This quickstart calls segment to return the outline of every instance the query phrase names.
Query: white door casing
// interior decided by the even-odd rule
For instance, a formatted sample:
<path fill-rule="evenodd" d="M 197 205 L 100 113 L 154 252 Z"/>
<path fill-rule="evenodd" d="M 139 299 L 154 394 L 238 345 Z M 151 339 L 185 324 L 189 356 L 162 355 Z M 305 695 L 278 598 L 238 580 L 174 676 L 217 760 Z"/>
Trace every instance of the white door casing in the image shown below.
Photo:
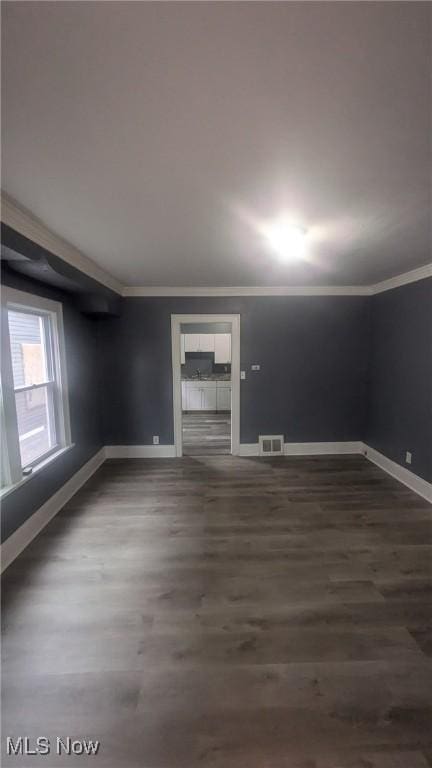
<path fill-rule="evenodd" d="M 174 439 L 176 456 L 182 456 L 182 401 L 181 378 L 181 324 L 228 322 L 231 326 L 231 451 L 233 455 L 239 455 L 240 445 L 240 315 L 236 314 L 190 314 L 186 315 L 172 314 L 171 319 L 172 351 L 173 410 L 174 422 Z"/>

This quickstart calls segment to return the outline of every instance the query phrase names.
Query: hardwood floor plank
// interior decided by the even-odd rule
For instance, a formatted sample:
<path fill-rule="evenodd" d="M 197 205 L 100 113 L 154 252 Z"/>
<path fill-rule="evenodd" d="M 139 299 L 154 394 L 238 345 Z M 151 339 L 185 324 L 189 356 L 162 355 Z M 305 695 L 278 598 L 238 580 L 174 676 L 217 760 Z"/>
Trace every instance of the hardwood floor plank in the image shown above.
<path fill-rule="evenodd" d="M 197 456 L 228 455 L 231 451 L 231 413 L 227 412 L 221 412 L 191 411 L 182 413 L 182 434 L 183 452 L 184 456 Z"/>
<path fill-rule="evenodd" d="M 108 461 L 7 570 L 3 579 L 3 734 L 101 739 L 98 757 L 31 757 L 19 764 L 16 757 L 3 755 L 4 766 L 99 766 L 103 768 L 350 768 L 427 768 L 432 750 L 432 507 L 359 456 L 290 457 L 267 459 L 196 455 L 181 459 Z"/>

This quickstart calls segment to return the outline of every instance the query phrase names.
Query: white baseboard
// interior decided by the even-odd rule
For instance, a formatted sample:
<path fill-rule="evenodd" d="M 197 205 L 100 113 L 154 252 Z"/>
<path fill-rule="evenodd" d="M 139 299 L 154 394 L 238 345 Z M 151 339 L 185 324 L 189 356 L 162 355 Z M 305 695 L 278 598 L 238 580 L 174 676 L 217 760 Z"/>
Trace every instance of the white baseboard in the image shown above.
<path fill-rule="evenodd" d="M 323 442 L 309 443 L 305 442 L 299 443 L 284 443 L 284 455 L 314 455 L 337 454 L 354 454 L 361 453 L 363 449 L 363 443 L 360 441 L 353 441 L 349 442 Z"/>
<path fill-rule="evenodd" d="M 244 443 L 240 443 L 239 448 L 239 455 L 244 457 L 251 456 L 259 456 L 259 443 L 250 443 L 248 444 Z"/>
<path fill-rule="evenodd" d="M 174 445 L 116 445 L 112 446 L 105 446 L 105 456 L 107 459 L 138 458 L 173 458 L 176 454 Z"/>
<path fill-rule="evenodd" d="M 125 446 L 107 446 L 101 449 L 84 465 L 48 500 L 3 543 L 1 550 L 1 572 L 18 556 L 104 462 L 107 458 L 170 458 L 175 456 L 175 445 L 143 445 L 127 445 Z M 284 443 L 284 455 L 291 456 L 299 455 L 354 454 L 363 453 L 366 458 L 426 500 L 432 503 L 432 484 L 426 481 L 362 442 Z M 239 456 L 259 456 L 259 443 L 244 443 L 240 445 Z"/>
<path fill-rule="evenodd" d="M 284 455 L 305 455 L 346 454 L 361 453 L 363 449 L 363 443 L 359 441 L 351 442 L 323 442 L 309 443 L 305 442 L 291 443 L 284 443 Z M 259 456 L 259 443 L 251 443 L 247 444 L 240 444 L 240 456 Z"/>
<path fill-rule="evenodd" d="M 88 461 L 52 496 L 13 533 L 1 546 L 1 573 L 5 570 L 11 563 L 29 544 L 102 464 L 105 459 L 105 449 L 103 447 Z"/>
<path fill-rule="evenodd" d="M 419 495 L 428 501 L 432 503 L 432 484 L 421 478 L 409 470 L 395 462 L 364 443 L 363 448 L 366 458 Z"/>
<path fill-rule="evenodd" d="M 413 491 L 428 501 L 432 503 L 432 484 L 419 477 L 409 470 L 393 461 L 361 441 L 354 441 L 350 442 L 284 443 L 284 456 L 298 456 L 338 454 L 362 454 L 381 469 L 405 485 Z M 240 444 L 240 456 L 259 456 L 259 443 L 250 443 L 248 444 Z"/>

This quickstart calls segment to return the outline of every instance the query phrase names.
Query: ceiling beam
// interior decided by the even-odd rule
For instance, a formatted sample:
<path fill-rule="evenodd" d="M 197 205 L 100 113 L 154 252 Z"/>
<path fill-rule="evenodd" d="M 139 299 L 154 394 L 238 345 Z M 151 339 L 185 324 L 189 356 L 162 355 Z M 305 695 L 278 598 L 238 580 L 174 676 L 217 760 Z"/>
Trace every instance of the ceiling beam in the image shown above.
<path fill-rule="evenodd" d="M 83 254 L 76 248 L 54 233 L 29 212 L 25 210 L 2 191 L 1 196 L 1 219 L 5 224 L 26 237 L 46 250 L 62 259 L 67 263 L 78 269 L 83 273 L 121 295 L 123 288 L 122 284 L 110 274 L 97 265 L 94 261 Z"/>

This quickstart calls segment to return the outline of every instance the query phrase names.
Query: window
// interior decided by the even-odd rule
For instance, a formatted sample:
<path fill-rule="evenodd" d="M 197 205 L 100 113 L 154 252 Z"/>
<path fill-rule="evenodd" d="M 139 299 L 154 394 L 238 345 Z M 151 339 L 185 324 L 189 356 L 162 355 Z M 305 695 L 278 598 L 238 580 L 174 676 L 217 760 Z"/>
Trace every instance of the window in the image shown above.
<path fill-rule="evenodd" d="M 3 447 L 2 476 L 2 485 L 13 485 L 40 463 L 70 444 L 69 422 L 63 342 L 62 307 L 59 303 L 5 288 L 3 292 L 2 321 L 2 424 L 6 437 Z"/>

